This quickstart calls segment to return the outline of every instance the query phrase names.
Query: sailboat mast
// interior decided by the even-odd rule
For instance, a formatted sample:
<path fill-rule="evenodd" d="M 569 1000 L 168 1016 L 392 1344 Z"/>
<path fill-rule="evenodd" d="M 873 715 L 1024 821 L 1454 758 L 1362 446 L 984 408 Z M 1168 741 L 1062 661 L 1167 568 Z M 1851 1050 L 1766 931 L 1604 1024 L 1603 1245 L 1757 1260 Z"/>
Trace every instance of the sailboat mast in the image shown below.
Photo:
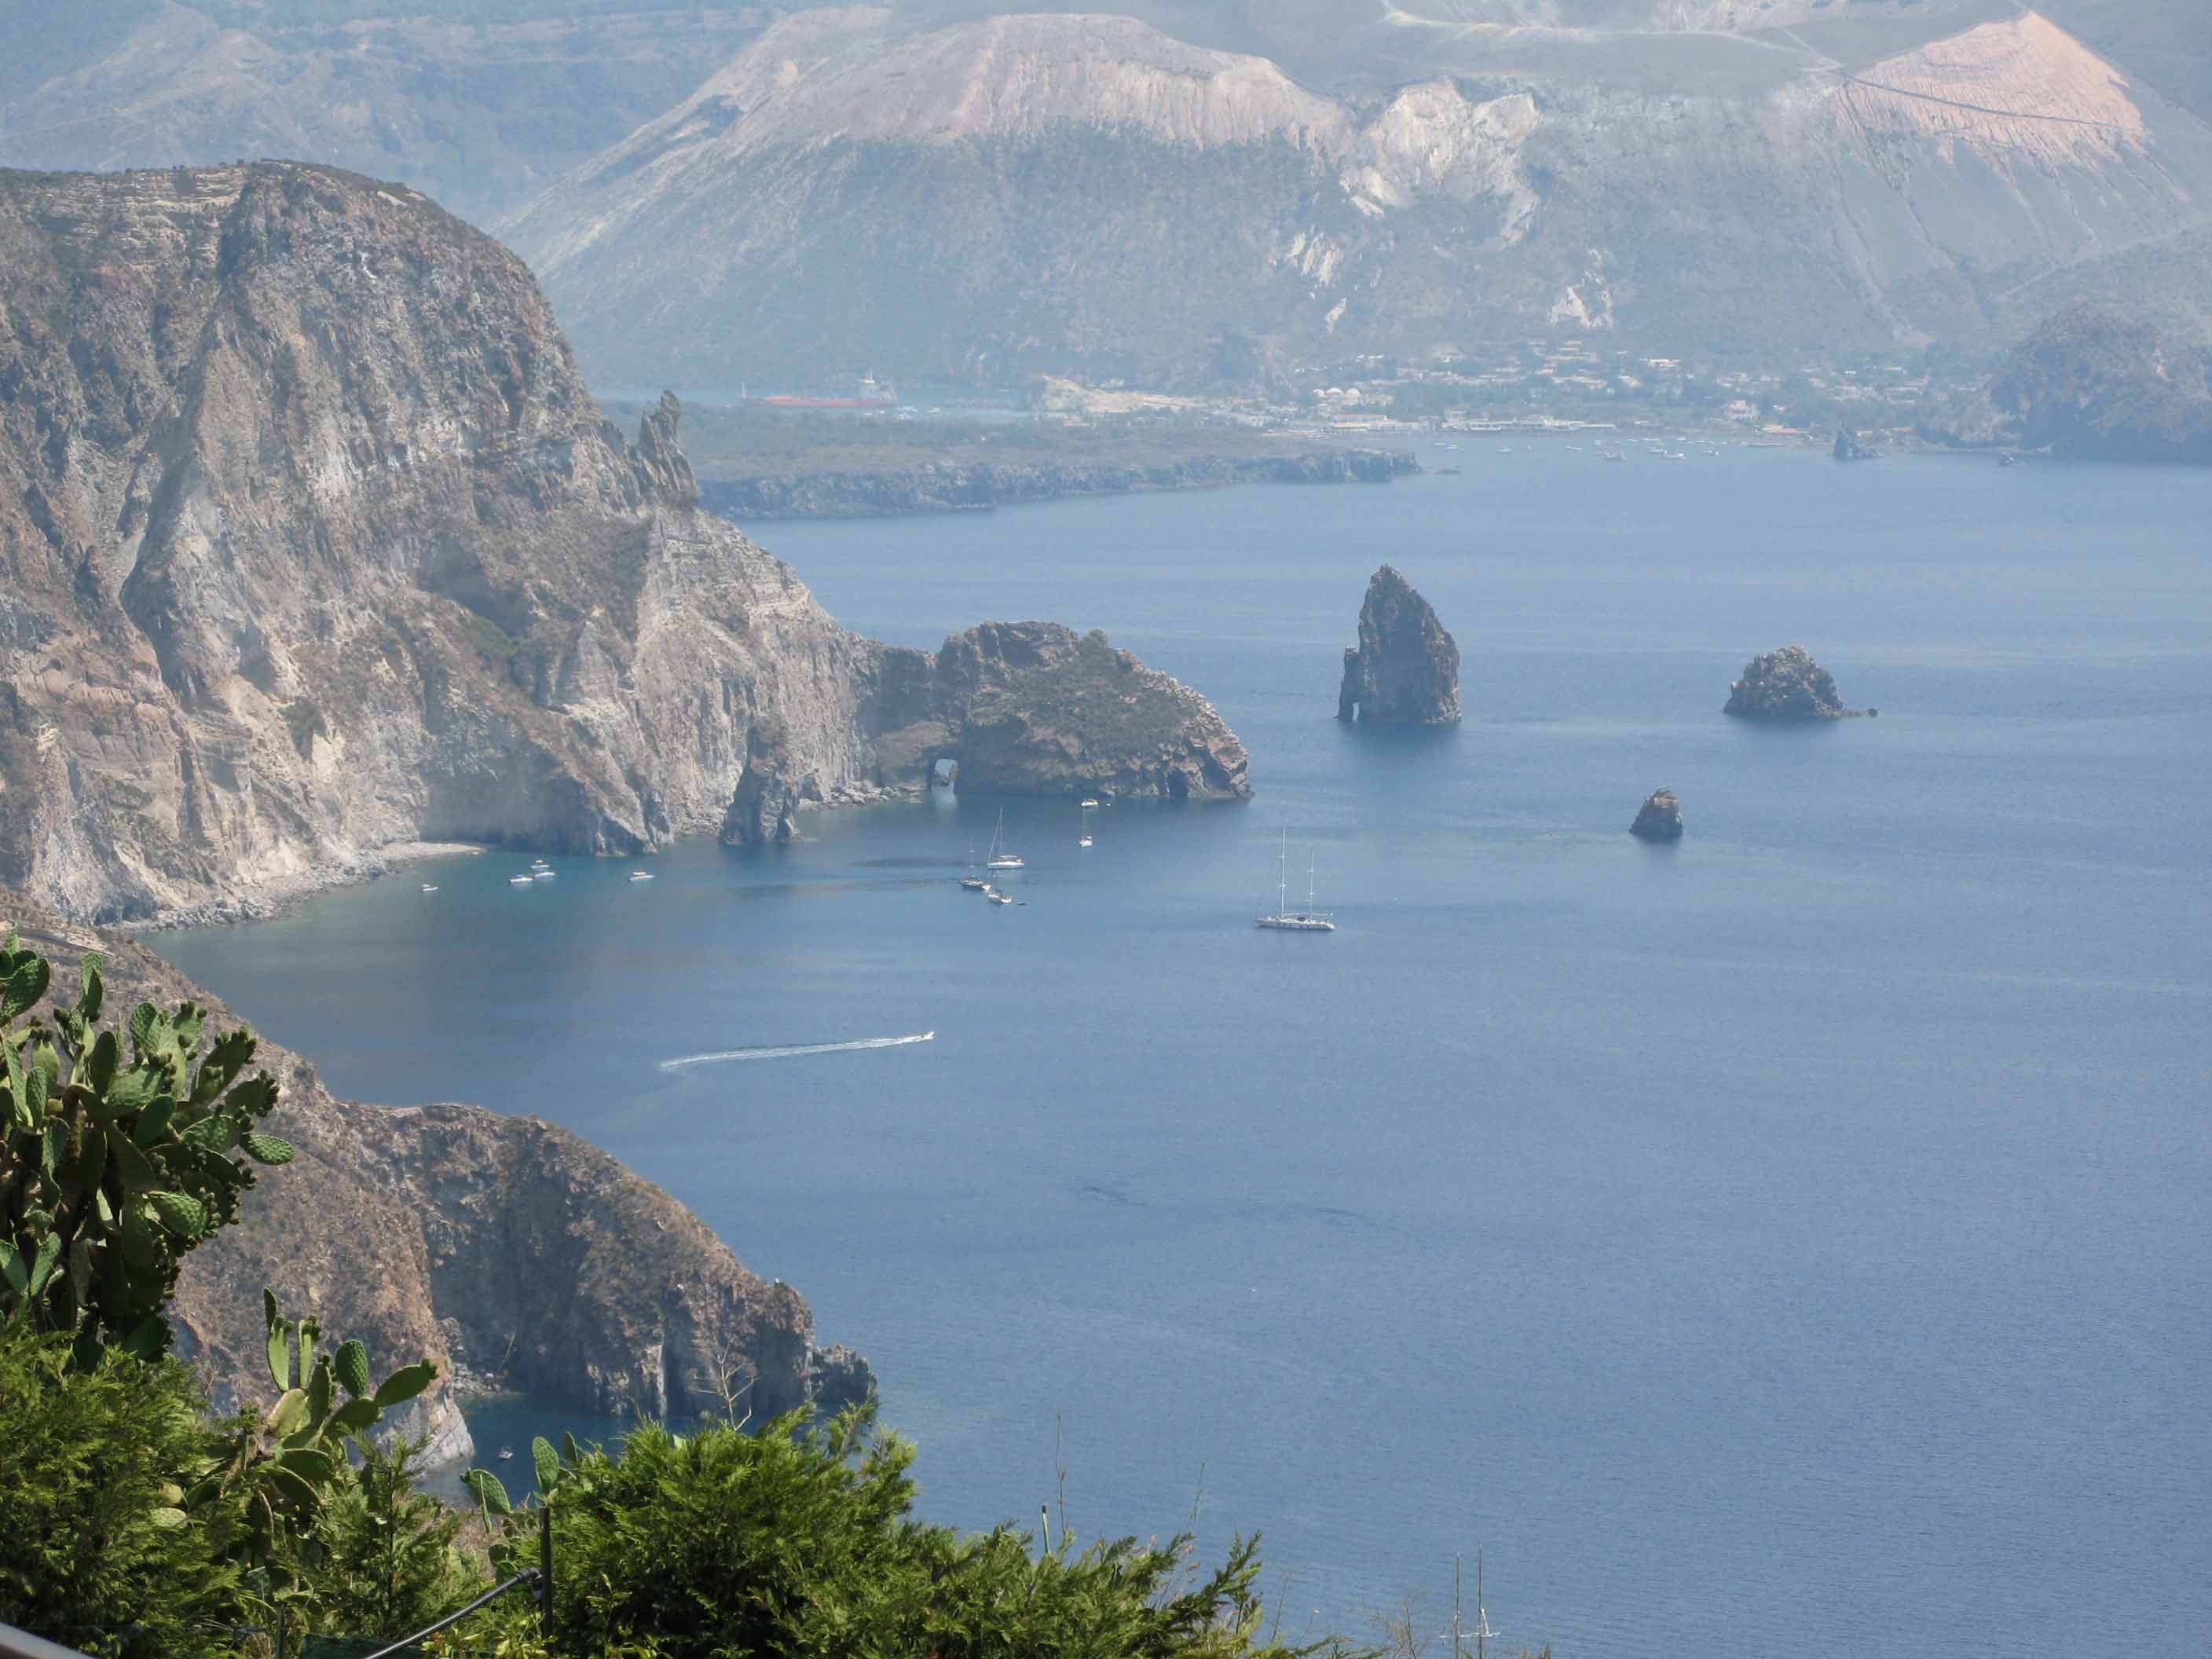
<path fill-rule="evenodd" d="M 1281 848 L 1279 856 L 1279 896 L 1278 916 L 1287 915 L 1287 884 L 1286 879 L 1287 833 L 1286 827 L 1283 832 Z"/>
<path fill-rule="evenodd" d="M 1477 1659 L 1484 1659 L 1484 1649 L 1488 1630 L 1483 1587 L 1483 1553 L 1479 1547 L 1478 1553 L 1478 1600 Z"/>

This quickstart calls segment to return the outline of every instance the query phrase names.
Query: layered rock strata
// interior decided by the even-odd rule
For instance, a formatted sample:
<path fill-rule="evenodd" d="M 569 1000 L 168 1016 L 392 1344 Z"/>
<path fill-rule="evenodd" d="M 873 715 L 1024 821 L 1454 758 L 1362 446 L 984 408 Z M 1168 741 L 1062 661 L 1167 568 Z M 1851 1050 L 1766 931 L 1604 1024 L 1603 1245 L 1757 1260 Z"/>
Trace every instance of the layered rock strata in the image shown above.
<path fill-rule="evenodd" d="M 1631 828 L 1632 835 L 1648 841 L 1670 842 L 1680 839 L 1685 832 L 1679 799 L 1672 789 L 1662 788 L 1652 793 L 1643 804 Z"/>
<path fill-rule="evenodd" d="M 271 896 L 374 867 L 390 848 L 433 839 L 632 855 L 694 830 L 770 838 L 799 806 L 868 800 L 921 782 L 910 763 L 921 667 L 836 625 L 791 570 L 699 505 L 672 397 L 662 398 L 627 444 L 589 396 L 535 281 L 514 256 L 414 192 L 319 167 L 277 162 L 105 176 L 0 173 L 0 878 L 65 915 L 105 921 L 256 913 Z M 1090 721 L 1082 764 L 1164 789 L 1235 793 L 1226 781 L 1153 745 L 1118 756 L 1102 748 L 1113 722 Z"/>
<path fill-rule="evenodd" d="M 1803 646 L 1791 645 L 1754 657 L 1747 665 L 1741 678 L 1733 684 L 1723 713 L 1736 717 L 1790 720 L 1846 718 L 1860 712 L 1844 708 L 1832 675 L 1816 663 Z"/>
<path fill-rule="evenodd" d="M 833 1406 L 864 1397 L 873 1383 L 866 1362 L 847 1348 L 816 1346 L 811 1314 L 796 1290 L 752 1275 L 686 1207 L 565 1129 L 453 1103 L 392 1109 L 335 1098 L 301 1057 L 263 1039 L 257 1062 L 281 1081 L 281 1101 L 267 1126 L 295 1143 L 295 1162 L 262 1171 L 237 1224 L 190 1256 L 172 1311 L 181 1352 L 206 1365 L 219 1403 L 267 1399 L 260 1289 L 271 1287 L 289 1312 L 316 1315 L 331 1333 L 362 1339 L 380 1370 L 424 1357 L 438 1364 L 441 1379 L 398 1425 L 403 1432 L 429 1438 L 434 1462 L 466 1458 L 471 1443 L 457 1404 L 467 1392 L 513 1389 L 595 1412 L 684 1413 L 719 1402 L 723 1386 L 744 1387 L 756 1413 L 774 1413 L 812 1400 Z M 215 1030 L 246 1023 L 128 937 L 72 923 L 0 889 L 0 929 L 11 923 L 60 967 L 93 949 L 105 955 L 110 1008 L 189 1000 L 211 1010 Z M 74 996 L 74 969 L 58 975 L 57 995 Z"/>
<path fill-rule="evenodd" d="M 1337 718 L 1348 721 L 1446 725 L 1461 720 L 1458 647 L 1430 605 L 1393 566 L 1385 563 L 1371 577 L 1358 621 L 1358 645 L 1345 650 Z"/>

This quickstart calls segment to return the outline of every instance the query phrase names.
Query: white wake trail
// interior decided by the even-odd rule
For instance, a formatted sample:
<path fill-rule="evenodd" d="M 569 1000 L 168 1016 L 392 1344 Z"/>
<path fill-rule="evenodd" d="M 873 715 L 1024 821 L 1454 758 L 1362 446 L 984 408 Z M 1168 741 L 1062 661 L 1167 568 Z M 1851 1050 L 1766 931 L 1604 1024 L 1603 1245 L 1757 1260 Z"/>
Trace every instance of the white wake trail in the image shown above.
<path fill-rule="evenodd" d="M 817 1044 L 755 1047 L 670 1059 L 659 1063 L 659 1070 L 672 1072 L 696 1066 L 722 1062 L 774 1059 L 832 1053 L 893 1048 L 934 1041 L 936 1033 L 933 1030 L 922 1033 Z"/>

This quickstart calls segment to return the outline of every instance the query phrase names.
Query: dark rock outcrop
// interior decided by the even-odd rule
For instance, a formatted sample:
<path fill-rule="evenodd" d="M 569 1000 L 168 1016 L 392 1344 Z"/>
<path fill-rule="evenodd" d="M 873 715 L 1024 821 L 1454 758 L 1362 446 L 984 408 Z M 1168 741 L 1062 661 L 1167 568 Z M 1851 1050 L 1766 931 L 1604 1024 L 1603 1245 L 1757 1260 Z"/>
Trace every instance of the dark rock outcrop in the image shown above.
<path fill-rule="evenodd" d="M 1833 678 L 1814 660 L 1802 646 L 1791 645 L 1754 657 L 1747 665 L 1741 678 L 1733 684 L 1723 712 L 1732 716 L 1778 720 L 1818 720 L 1844 718 L 1857 713 L 1843 707 Z"/>
<path fill-rule="evenodd" d="M 1838 461 L 1856 461 L 1878 459 L 1881 453 L 1862 443 L 1856 434 L 1847 428 L 1838 427 L 1832 451 L 1832 458 Z"/>
<path fill-rule="evenodd" d="M 1684 830 L 1679 799 L 1672 789 L 1662 788 L 1656 791 L 1646 799 L 1631 828 L 1632 836 L 1650 841 L 1669 842 L 1681 839 Z"/>
<path fill-rule="evenodd" d="M 2087 306 L 2056 316 L 2014 350 L 1990 385 L 1990 402 L 2006 421 L 2004 438 L 2016 447 L 2048 449 L 2063 459 L 2212 465 L 2212 345 L 2190 341 L 2148 322 Z"/>
<path fill-rule="evenodd" d="M 190 1256 L 173 1309 L 181 1352 L 206 1364 L 219 1401 L 267 1398 L 260 1290 L 269 1285 L 289 1311 L 316 1314 L 331 1332 L 362 1340 L 380 1370 L 428 1357 L 441 1377 L 399 1426 L 431 1439 L 436 1462 L 458 1461 L 470 1450 L 456 1400 L 470 1392 L 514 1389 L 594 1410 L 684 1413 L 714 1400 L 714 1371 L 754 1383 L 748 1401 L 763 1415 L 817 1399 L 830 1405 L 861 1398 L 873 1384 L 866 1362 L 843 1347 L 817 1348 L 810 1310 L 794 1289 L 753 1276 L 690 1210 L 571 1133 L 541 1121 L 453 1103 L 392 1109 L 332 1097 L 307 1061 L 264 1038 L 257 1059 L 283 1085 L 269 1127 L 295 1142 L 294 1163 L 263 1171 L 237 1224 Z M 111 1009 L 188 999 L 212 1010 L 217 1030 L 245 1023 L 129 937 L 75 925 L 0 889 L 0 928 L 11 922 L 60 966 L 91 948 L 105 954 Z"/>
<path fill-rule="evenodd" d="M 936 653 L 881 647 L 863 711 L 879 782 L 887 789 L 921 789 L 938 761 L 954 762 L 961 789 L 977 793 L 1203 800 L 1249 799 L 1244 746 L 1203 696 L 1113 646 L 1101 630 L 1079 636 L 1059 623 L 991 622 L 950 637 Z M 740 788 L 744 822 L 735 810 L 726 838 L 747 841 L 789 838 L 792 800 Z"/>
<path fill-rule="evenodd" d="M 1385 563 L 1371 577 L 1358 622 L 1359 645 L 1345 650 L 1338 716 L 1339 720 L 1412 724 L 1448 724 L 1460 720 L 1462 711 L 1458 682 L 1459 654 L 1455 641 L 1429 605 L 1394 567 Z"/>
<path fill-rule="evenodd" d="M 786 471 L 706 481 L 701 495 L 708 508 L 734 520 L 853 518 L 985 510 L 1002 506 L 1083 495 L 1178 490 L 1257 483 L 1383 483 L 1421 471 L 1416 459 L 1402 451 L 1333 449 L 1279 456 L 1200 456 L 1162 465 L 1047 461 L 933 465 L 879 471 Z"/>

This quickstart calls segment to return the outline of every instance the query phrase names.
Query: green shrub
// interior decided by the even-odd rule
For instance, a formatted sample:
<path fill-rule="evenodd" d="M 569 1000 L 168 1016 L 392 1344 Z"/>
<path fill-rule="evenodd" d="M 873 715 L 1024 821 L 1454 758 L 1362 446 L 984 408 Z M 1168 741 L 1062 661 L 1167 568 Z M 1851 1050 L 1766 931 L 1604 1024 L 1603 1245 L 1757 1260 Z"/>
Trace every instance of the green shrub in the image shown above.
<path fill-rule="evenodd" d="M 234 1646 L 216 1629 L 243 1620 L 240 1571 L 222 1559 L 214 1528 L 186 1521 L 179 1476 L 204 1453 L 209 1435 L 193 1377 L 183 1364 L 105 1352 L 89 1370 L 73 1365 L 66 1336 L 33 1333 L 21 1316 L 0 1324 L 0 1620 L 95 1654 L 138 1656 L 218 1655 Z"/>
<path fill-rule="evenodd" d="M 634 1431 L 617 1454 L 535 1448 L 554 1537 L 553 1630 L 541 1636 L 514 1607 L 495 1607 L 457 1632 L 454 1650 L 516 1656 L 649 1654 L 665 1659 L 732 1659 L 739 1655 L 810 1659 L 909 1655 L 920 1659 L 1294 1659 L 1262 1629 L 1255 1543 L 1239 1540 L 1218 1570 L 1194 1578 L 1186 1540 L 1102 1542 L 1079 1553 L 1009 1528 L 965 1535 L 914 1518 L 913 1449 L 896 1436 L 876 1433 L 872 1412 L 859 1407 L 819 1424 L 794 1413 L 755 1435 L 717 1425 L 686 1437 L 648 1424 Z M 495 1558 L 502 1572 L 536 1560 L 540 1516 L 532 1510 L 507 1522 Z M 504 1491 L 480 1470 L 471 1481 L 495 1517 L 507 1510 Z"/>
<path fill-rule="evenodd" d="M 360 1465 L 341 1469 L 323 1504 L 310 1557 L 295 1570 L 309 1621 L 316 1631 L 396 1639 L 425 1628 L 489 1587 L 480 1565 L 460 1544 L 465 1515 L 414 1488 L 420 1444 L 403 1444 L 388 1451 L 369 1444 L 362 1447 Z"/>

